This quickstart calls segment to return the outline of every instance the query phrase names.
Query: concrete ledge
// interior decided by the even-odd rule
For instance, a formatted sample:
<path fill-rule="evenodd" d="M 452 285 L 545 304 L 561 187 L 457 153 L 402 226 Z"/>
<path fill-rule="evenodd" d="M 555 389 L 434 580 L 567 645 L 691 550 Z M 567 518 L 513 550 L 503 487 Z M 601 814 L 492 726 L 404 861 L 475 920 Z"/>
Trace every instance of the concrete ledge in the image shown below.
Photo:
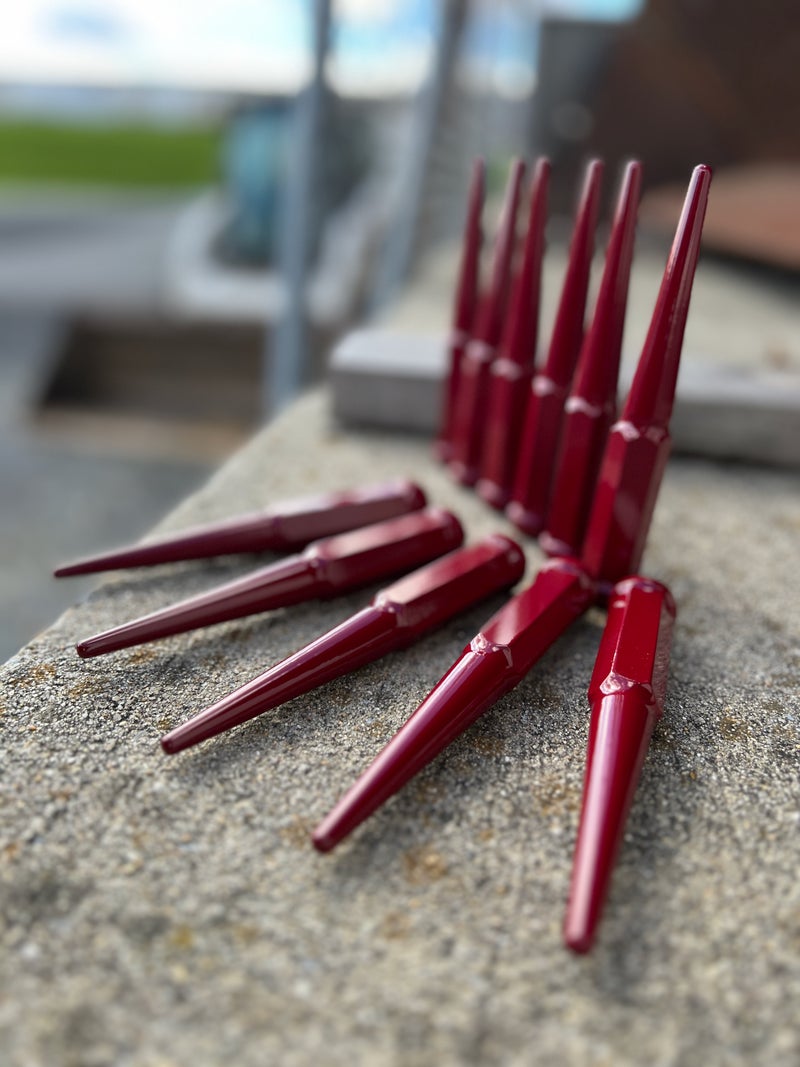
<path fill-rule="evenodd" d="M 696 360 L 688 353 L 682 363 L 671 430 L 674 451 L 723 459 L 733 459 L 800 468 L 800 375 L 795 371 L 768 370 Z M 334 412 L 344 424 L 431 434 L 440 421 L 442 384 L 446 371 L 445 339 L 439 334 L 376 329 L 355 331 L 347 336 L 334 348 L 329 366 Z M 638 352 L 624 361 L 620 378 L 620 397 L 627 395 Z"/>
<path fill-rule="evenodd" d="M 309 848 L 308 832 L 405 718 L 498 604 L 479 607 L 418 646 L 335 682 L 194 751 L 169 760 L 157 748 L 158 735 L 364 604 L 370 591 L 330 603 L 300 606 L 85 663 L 75 656 L 73 642 L 89 633 L 218 582 L 247 565 L 230 561 L 124 573 L 111 579 L 6 664 L 0 680 L 3 809 L 0 1060 L 7 1064 L 292 1065 L 633 1064 L 796 1064 L 800 1051 L 795 1007 L 800 983 L 800 838 L 797 539 L 800 528 L 799 475 L 673 459 L 663 489 L 646 561 L 648 573 L 671 584 L 679 609 L 666 709 L 647 759 L 596 952 L 581 960 L 566 954 L 559 937 L 580 797 L 587 722 L 585 696 L 603 617 L 593 614 L 565 636 L 536 671 L 335 853 L 322 857 Z M 163 524 L 178 527 L 309 491 L 395 475 L 416 476 L 436 502 L 456 509 L 473 537 L 505 525 L 429 461 L 426 443 L 395 436 L 344 434 L 331 423 L 325 394 L 301 399 Z M 532 569 L 542 557 L 529 545 Z"/>

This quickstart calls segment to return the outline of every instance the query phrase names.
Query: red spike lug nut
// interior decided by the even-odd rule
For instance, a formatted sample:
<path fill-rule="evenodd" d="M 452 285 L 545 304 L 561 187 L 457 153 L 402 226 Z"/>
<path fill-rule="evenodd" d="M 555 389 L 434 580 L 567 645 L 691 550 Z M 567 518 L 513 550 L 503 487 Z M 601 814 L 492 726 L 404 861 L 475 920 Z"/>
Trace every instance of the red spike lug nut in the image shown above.
<path fill-rule="evenodd" d="M 608 618 L 589 688 L 591 714 L 583 797 L 564 932 L 566 945 L 577 953 L 587 952 L 592 946 L 627 819 L 655 723 L 662 715 L 668 675 L 669 657 L 676 608 L 669 590 L 661 583 L 634 576 L 615 585 L 608 606 Z"/>
<path fill-rule="evenodd" d="M 534 365 L 537 341 L 547 193 L 551 167 L 548 159 L 540 159 L 535 168 L 531 186 L 528 228 L 525 236 L 522 265 L 513 286 L 505 329 L 497 357 L 493 361 L 489 370 L 487 410 L 483 431 L 481 477 L 476 486 L 477 493 L 495 508 L 502 509 L 509 499 L 516 450 L 526 400 Z"/>
<path fill-rule="evenodd" d="M 161 743 L 165 752 L 175 753 L 240 724 L 299 695 L 393 651 L 407 647 L 424 634 L 478 601 L 516 583 L 524 571 L 525 562 L 521 547 L 508 538 L 495 533 L 474 545 L 461 548 L 409 575 L 381 591 L 366 608 L 163 737 Z"/>
<path fill-rule="evenodd" d="M 317 850 L 328 852 L 405 784 L 451 742 L 506 693 L 512 690 L 562 633 L 590 606 L 595 597 L 595 586 L 576 560 L 552 560 L 541 570 L 532 584 L 501 607 L 375 760 L 316 829 L 311 837 Z"/>
<path fill-rule="evenodd" d="M 185 530 L 155 541 L 132 546 L 59 567 L 55 572 L 56 577 L 93 573 L 114 569 L 145 566 L 231 554 L 296 550 L 321 537 L 330 536 L 421 509 L 426 503 L 424 492 L 410 481 L 399 480 L 288 501 L 265 510 Z"/>
<path fill-rule="evenodd" d="M 313 599 L 327 599 L 392 574 L 401 573 L 446 553 L 462 543 L 463 529 L 453 514 L 438 508 L 428 509 L 315 542 L 301 554 L 285 559 L 209 591 L 82 641 L 77 646 L 78 655 L 86 658 L 129 647 L 203 626 L 238 618 Z"/>
<path fill-rule="evenodd" d="M 628 288 L 635 237 L 636 220 L 641 180 L 641 164 L 632 161 L 625 169 L 601 283 L 591 324 L 580 354 L 573 384 L 564 409 L 547 512 L 546 529 L 540 537 L 541 547 L 550 555 L 577 555 L 580 549 L 606 438 L 616 410 L 617 389 Z M 532 503 L 532 510 L 541 512 L 544 496 Z"/>
<path fill-rule="evenodd" d="M 500 340 L 509 294 L 509 280 L 516 240 L 516 218 L 525 164 L 516 159 L 511 166 L 502 214 L 494 249 L 491 276 L 487 293 L 480 301 L 476 324 L 461 361 L 459 386 L 454 411 L 450 467 L 455 477 L 464 484 L 472 485 L 477 479 L 482 443 L 483 420 L 481 414 L 490 367 Z"/>
<path fill-rule="evenodd" d="M 611 429 L 604 453 L 582 549 L 581 557 L 591 574 L 609 587 L 621 578 L 638 570 L 670 447 L 669 426 L 693 279 L 697 262 L 711 176 L 710 167 L 698 166 L 693 173 L 665 271 L 647 337 L 620 420 Z"/>
<path fill-rule="evenodd" d="M 462 256 L 455 296 L 452 326 L 448 343 L 449 365 L 444 387 L 442 417 L 439 435 L 434 445 L 434 454 L 445 463 L 452 455 L 453 422 L 461 378 L 461 365 L 465 349 L 475 318 L 478 299 L 480 256 L 482 241 L 481 217 L 485 195 L 485 162 L 478 158 L 473 165 L 468 201 L 467 215 L 462 246 Z"/>
<path fill-rule="evenodd" d="M 549 498 L 553 461 L 558 443 L 564 404 L 582 343 L 585 311 L 603 171 L 603 164 L 595 159 L 588 165 L 578 206 L 560 300 L 545 365 L 533 378 L 528 391 L 511 478 L 511 499 L 507 507 L 508 518 L 524 532 L 535 536 L 541 529 L 545 504 L 532 505 L 532 501 Z"/>

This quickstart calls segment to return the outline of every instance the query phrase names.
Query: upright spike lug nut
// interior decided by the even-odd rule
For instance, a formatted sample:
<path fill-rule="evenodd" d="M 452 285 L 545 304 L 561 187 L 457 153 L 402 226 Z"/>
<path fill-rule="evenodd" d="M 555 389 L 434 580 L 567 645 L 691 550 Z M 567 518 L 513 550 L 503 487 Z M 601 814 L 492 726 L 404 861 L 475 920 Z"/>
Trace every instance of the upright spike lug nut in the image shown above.
<path fill-rule="evenodd" d="M 594 244 L 603 171 L 603 164 L 595 159 L 588 165 L 578 206 L 558 309 L 545 365 L 533 378 L 528 391 L 511 478 L 511 499 L 507 507 L 507 516 L 523 532 L 534 536 L 540 532 L 544 518 L 544 504 L 536 503 L 540 498 L 546 501 L 549 497 L 553 463 L 559 438 L 564 406 L 583 338 L 585 309 Z"/>
<path fill-rule="evenodd" d="M 547 195 L 551 168 L 549 160 L 541 159 L 537 162 L 531 184 L 529 218 L 524 244 L 522 264 L 513 286 L 505 328 L 499 351 L 490 367 L 481 459 L 481 477 L 476 486 L 478 494 L 495 508 L 502 509 L 509 499 L 516 449 L 535 360 L 538 332 L 542 263 L 544 253 Z"/>
<path fill-rule="evenodd" d="M 463 539 L 463 529 L 454 514 L 437 508 L 428 509 L 315 542 L 300 555 L 292 556 L 207 592 L 82 641 L 77 646 L 78 655 L 87 658 L 126 648 L 198 628 L 314 599 L 328 599 L 392 574 L 403 573 L 458 547 Z"/>
<path fill-rule="evenodd" d="M 552 490 L 548 500 L 546 529 L 540 537 L 540 545 L 550 555 L 577 555 L 580 550 L 605 442 L 616 410 L 616 399 L 628 287 L 634 247 L 637 211 L 641 181 L 641 165 L 634 161 L 625 168 L 601 284 L 592 321 L 581 351 L 572 388 L 565 405 L 552 479 Z M 542 494 L 532 507 L 540 512 L 545 498 Z"/>
<path fill-rule="evenodd" d="M 461 365 L 466 345 L 475 322 L 478 301 L 480 258 L 482 239 L 481 219 L 485 195 L 485 162 L 479 158 L 473 165 L 468 201 L 467 214 L 462 246 L 462 257 L 455 295 L 452 326 L 448 342 L 449 365 L 443 393 L 443 408 L 439 435 L 434 445 L 434 451 L 438 459 L 447 462 L 452 456 L 453 425 L 461 378 Z"/>
<path fill-rule="evenodd" d="M 56 568 L 55 577 L 94 573 L 115 569 L 151 566 L 180 561 L 201 559 L 230 554 L 296 550 L 321 537 L 331 536 L 424 508 L 426 502 L 424 493 L 419 487 L 404 479 L 362 487 L 284 502 L 266 510 L 196 527 L 156 540 L 106 553 Z"/>
<path fill-rule="evenodd" d="M 660 485 L 670 450 L 669 423 L 672 410 L 682 345 L 711 178 L 710 167 L 698 166 L 693 173 L 643 350 L 620 420 L 612 427 L 603 456 L 581 556 L 589 572 L 608 587 L 639 568 Z"/>
<path fill-rule="evenodd" d="M 616 585 L 609 601 L 608 616 L 589 690 L 591 714 L 583 798 L 564 932 L 566 945 L 578 954 L 588 952 L 593 943 L 634 795 L 655 723 L 662 715 L 668 675 L 669 657 L 676 607 L 666 586 L 638 576 L 624 580 Z"/>
<path fill-rule="evenodd" d="M 511 166 L 502 214 L 496 238 L 489 289 L 481 301 L 476 325 L 462 358 L 459 387 L 454 410 L 452 448 L 450 467 L 455 477 L 464 484 L 473 485 L 477 479 L 482 443 L 482 429 L 481 408 L 490 369 L 501 335 L 509 294 L 509 282 L 516 239 L 516 219 L 525 164 L 516 159 Z"/>

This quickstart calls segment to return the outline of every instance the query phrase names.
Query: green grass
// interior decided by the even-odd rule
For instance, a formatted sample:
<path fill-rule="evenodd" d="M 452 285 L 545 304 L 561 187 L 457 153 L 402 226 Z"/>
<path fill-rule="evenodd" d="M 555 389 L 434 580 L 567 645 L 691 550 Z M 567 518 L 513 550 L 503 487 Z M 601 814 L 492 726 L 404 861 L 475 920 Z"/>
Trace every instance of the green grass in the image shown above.
<path fill-rule="evenodd" d="M 0 120 L 0 182 L 107 185 L 121 187 L 175 188 L 209 183 L 217 177 L 219 169 L 220 131 L 212 128 L 167 129 L 139 124 L 115 125 L 75 125 Z"/>

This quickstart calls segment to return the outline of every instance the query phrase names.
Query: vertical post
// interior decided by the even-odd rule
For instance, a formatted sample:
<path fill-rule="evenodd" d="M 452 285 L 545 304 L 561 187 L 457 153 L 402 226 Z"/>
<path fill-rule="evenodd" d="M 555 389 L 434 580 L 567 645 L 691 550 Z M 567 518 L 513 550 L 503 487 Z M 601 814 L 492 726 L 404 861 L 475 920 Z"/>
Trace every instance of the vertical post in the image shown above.
<path fill-rule="evenodd" d="M 372 311 L 376 312 L 387 302 L 405 280 L 411 269 L 419 228 L 420 215 L 429 175 L 431 160 L 438 135 L 448 89 L 451 83 L 458 45 L 467 12 L 467 0 L 446 0 L 442 5 L 436 53 L 429 77 L 418 104 L 418 114 L 408 157 L 408 164 L 401 203 L 397 212 L 397 218 L 372 296 Z"/>
<path fill-rule="evenodd" d="M 314 197 L 318 194 L 317 177 L 325 91 L 325 62 L 329 45 L 331 18 L 331 0 L 315 0 L 313 11 L 313 63 L 311 79 L 297 101 L 293 124 L 292 155 L 281 234 L 280 273 L 286 292 L 286 304 L 273 331 L 267 324 L 264 348 L 262 380 L 262 407 L 265 417 L 275 416 L 296 394 L 302 383 L 308 355 L 307 286 L 314 222 Z"/>

